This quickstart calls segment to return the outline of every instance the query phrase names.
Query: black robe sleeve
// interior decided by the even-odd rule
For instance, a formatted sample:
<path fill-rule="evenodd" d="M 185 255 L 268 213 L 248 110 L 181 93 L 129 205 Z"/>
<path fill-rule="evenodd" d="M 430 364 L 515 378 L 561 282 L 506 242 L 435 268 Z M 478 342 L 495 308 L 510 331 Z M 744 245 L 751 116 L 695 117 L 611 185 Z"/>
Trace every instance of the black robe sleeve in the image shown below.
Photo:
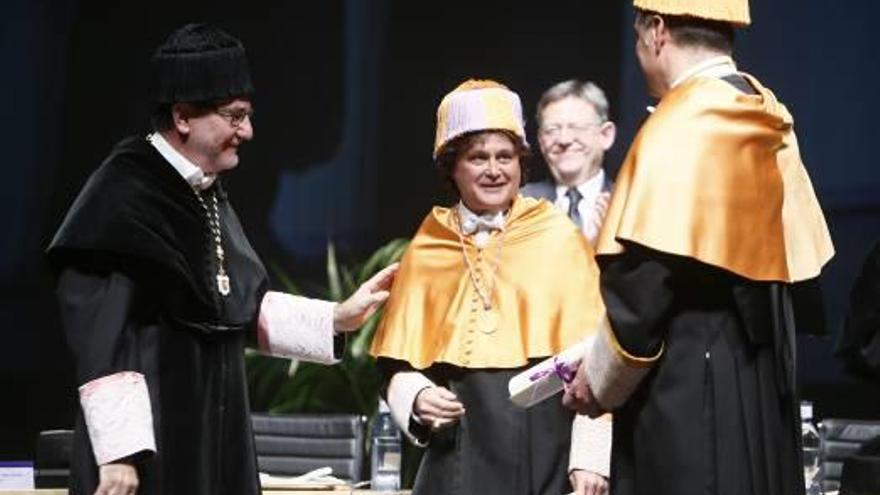
<path fill-rule="evenodd" d="M 600 257 L 599 262 L 601 267 L 600 288 L 609 320 L 619 343 L 630 354 L 641 357 L 649 357 L 657 354 L 665 337 L 668 321 L 674 298 L 673 282 L 674 270 L 682 261 L 673 256 L 651 250 L 635 245 L 627 245 L 626 251 L 618 255 Z"/>
<path fill-rule="evenodd" d="M 63 324 L 68 344 L 76 360 L 77 383 L 81 385 L 97 378 L 126 370 L 126 363 L 119 352 L 125 346 L 127 323 L 130 317 L 135 291 L 134 283 L 128 276 L 120 272 L 104 272 L 68 267 L 61 272 L 58 279 L 57 291 Z"/>

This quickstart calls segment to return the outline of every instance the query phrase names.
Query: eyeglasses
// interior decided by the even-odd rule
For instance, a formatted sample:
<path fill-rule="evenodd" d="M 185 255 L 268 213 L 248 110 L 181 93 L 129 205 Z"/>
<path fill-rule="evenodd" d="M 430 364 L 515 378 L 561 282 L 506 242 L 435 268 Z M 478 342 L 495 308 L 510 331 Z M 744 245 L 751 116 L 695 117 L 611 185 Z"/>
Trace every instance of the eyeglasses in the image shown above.
<path fill-rule="evenodd" d="M 244 123 L 245 119 L 253 120 L 254 112 L 253 108 L 247 109 L 242 109 L 244 108 L 230 110 L 217 108 L 219 109 L 214 109 L 214 112 L 225 119 L 234 128 L 239 128 Z"/>
<path fill-rule="evenodd" d="M 558 137 L 564 128 L 574 134 L 582 134 L 594 127 L 600 127 L 604 123 L 594 122 L 592 123 L 579 123 L 553 124 L 540 127 L 539 132 L 542 137 L 553 138 Z"/>

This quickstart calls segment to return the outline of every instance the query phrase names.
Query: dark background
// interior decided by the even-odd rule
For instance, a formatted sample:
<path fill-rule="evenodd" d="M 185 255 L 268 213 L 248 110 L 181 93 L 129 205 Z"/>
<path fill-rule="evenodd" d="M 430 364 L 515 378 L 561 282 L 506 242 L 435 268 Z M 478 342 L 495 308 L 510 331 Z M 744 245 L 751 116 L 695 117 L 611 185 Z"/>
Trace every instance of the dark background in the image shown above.
<path fill-rule="evenodd" d="M 77 401 L 73 373 L 57 317 L 51 280 L 42 253 L 79 188 L 115 142 L 132 133 L 146 133 L 150 108 L 148 59 L 155 47 L 175 28 L 190 21 L 211 21 L 240 38 L 247 48 L 256 87 L 256 139 L 243 148 L 241 166 L 223 178 L 254 246 L 264 259 L 305 280 L 320 277 L 327 240 L 332 239 L 346 258 L 357 259 L 392 238 L 411 235 L 431 205 L 445 199 L 431 161 L 436 106 L 442 96 L 468 77 L 497 78 L 521 94 L 526 110 L 531 143 L 535 143 L 533 109 L 541 91 L 558 80 L 574 77 L 594 80 L 606 90 L 621 133 L 605 164 L 614 173 L 648 102 L 632 52 L 632 16 L 628 1 L 483 2 L 452 0 L 437 2 L 335 0 L 300 2 L 7 0 L 0 9 L 0 58 L 3 64 L 0 106 L 2 237 L 0 241 L 0 460 L 31 458 L 37 430 L 70 427 Z M 880 417 L 878 387 L 847 375 L 832 355 L 851 284 L 871 243 L 880 233 L 880 177 L 873 151 L 880 138 L 875 120 L 880 110 L 875 94 L 880 84 L 880 50 L 868 30 L 880 9 L 870 0 L 840 2 L 776 0 L 751 3 L 754 23 L 737 41 L 737 63 L 776 91 L 795 116 L 802 152 L 830 224 L 838 254 L 822 276 L 830 336 L 799 340 L 799 373 L 804 397 L 816 400 L 818 416 Z M 547 174 L 536 156 L 533 179 Z"/>

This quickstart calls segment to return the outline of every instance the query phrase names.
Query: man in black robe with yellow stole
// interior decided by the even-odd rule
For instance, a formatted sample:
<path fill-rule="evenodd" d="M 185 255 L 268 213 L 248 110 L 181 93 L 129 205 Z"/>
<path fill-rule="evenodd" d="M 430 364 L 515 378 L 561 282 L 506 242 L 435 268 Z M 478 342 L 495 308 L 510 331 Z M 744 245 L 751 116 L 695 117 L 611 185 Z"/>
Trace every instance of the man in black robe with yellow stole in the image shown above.
<path fill-rule="evenodd" d="M 794 380 L 794 325 L 801 320 L 793 294 L 818 295 L 802 288 L 814 281 L 833 252 L 825 221 L 800 158 L 791 115 L 766 87 L 749 75 L 738 72 L 731 57 L 734 27 L 750 23 L 747 1 L 636 0 L 636 52 L 650 91 L 660 102 L 637 134 L 621 169 L 597 250 L 607 319 L 564 400 L 582 412 L 614 411 L 611 493 L 649 495 L 734 494 L 775 495 L 804 493 L 798 403 Z"/>
<path fill-rule="evenodd" d="M 66 335 L 76 361 L 80 404 L 72 457 L 71 494 L 206 494 L 257 495 L 260 491 L 245 379 L 243 347 L 250 343 L 271 354 L 329 363 L 337 361 L 342 341 L 335 333 L 355 329 L 387 297 L 393 266 L 364 284 L 348 301 L 338 304 L 269 291 L 265 268 L 251 247 L 217 175 L 238 165 L 237 147 L 253 137 L 250 96 L 253 90 L 243 47 L 237 39 L 209 25 L 188 25 L 174 32 L 153 56 L 157 95 L 152 134 L 123 139 L 94 173 L 76 199 L 47 251 L 58 276 L 58 293 Z"/>

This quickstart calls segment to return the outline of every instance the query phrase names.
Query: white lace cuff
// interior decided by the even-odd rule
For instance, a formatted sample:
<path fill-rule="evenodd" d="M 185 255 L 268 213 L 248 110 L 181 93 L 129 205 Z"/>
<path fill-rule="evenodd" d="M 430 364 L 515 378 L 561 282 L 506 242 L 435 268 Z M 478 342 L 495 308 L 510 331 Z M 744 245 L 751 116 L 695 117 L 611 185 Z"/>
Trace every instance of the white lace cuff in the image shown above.
<path fill-rule="evenodd" d="M 333 314 L 336 303 L 277 292 L 268 291 L 262 300 L 258 326 L 258 343 L 261 351 L 274 356 L 305 360 L 325 364 L 332 364 L 338 362 L 334 354 L 334 341 Z"/>
<path fill-rule="evenodd" d="M 387 402 L 396 423 L 414 445 L 422 447 L 426 446 L 426 442 L 418 439 L 410 430 L 410 419 L 415 417 L 413 413 L 414 400 L 419 392 L 425 388 L 436 386 L 433 382 L 420 372 L 414 371 L 403 371 L 394 374 L 388 385 L 387 394 Z"/>
<path fill-rule="evenodd" d="M 610 415 L 605 415 L 598 418 L 592 419 L 585 415 L 577 414 L 572 427 L 569 472 L 578 469 L 592 472 L 609 478 L 612 440 L 612 423 Z"/>
<path fill-rule="evenodd" d="M 102 465 L 144 451 L 156 451 L 150 400 L 146 382 L 143 375 L 137 372 L 125 371 L 95 379 L 79 387 L 80 401 L 97 464 Z"/>
<path fill-rule="evenodd" d="M 655 356 L 649 357 L 634 356 L 628 353 L 620 346 L 607 318 L 599 326 L 598 334 L 587 361 L 586 372 L 589 385 L 595 398 L 605 411 L 611 411 L 624 403 L 634 391 L 638 385 L 651 370 L 653 366 L 663 353 L 663 346 Z"/>

